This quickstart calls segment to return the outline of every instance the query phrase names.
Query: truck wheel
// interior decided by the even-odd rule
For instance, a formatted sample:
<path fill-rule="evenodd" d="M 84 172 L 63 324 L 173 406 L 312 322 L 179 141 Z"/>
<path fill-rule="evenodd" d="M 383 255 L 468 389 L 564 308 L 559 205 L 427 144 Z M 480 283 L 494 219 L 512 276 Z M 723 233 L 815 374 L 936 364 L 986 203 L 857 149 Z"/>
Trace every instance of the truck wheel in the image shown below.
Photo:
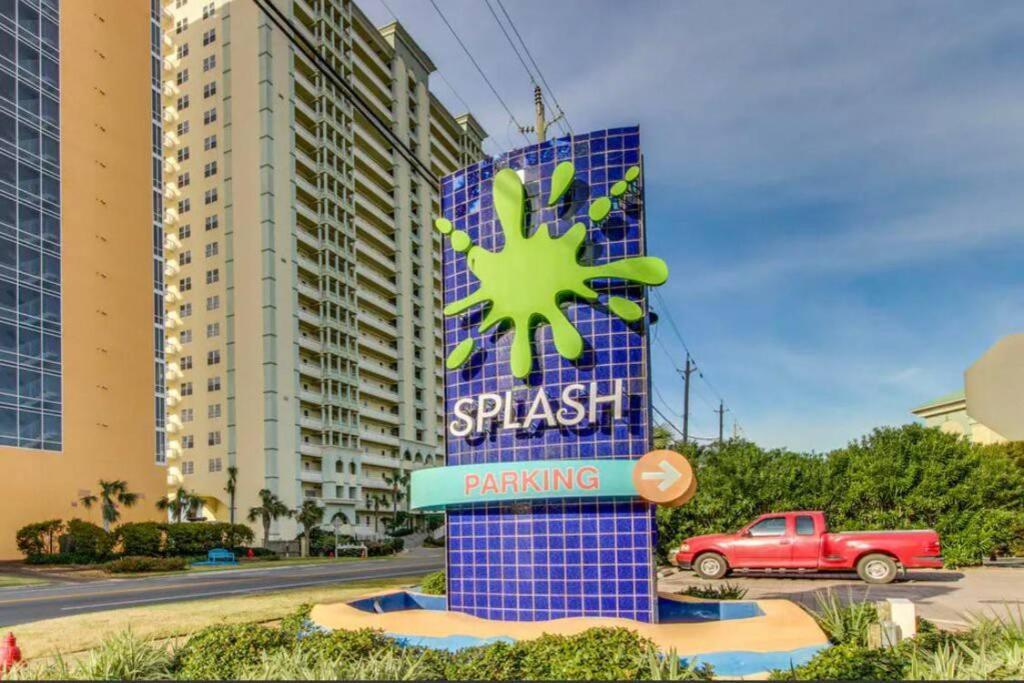
<path fill-rule="evenodd" d="M 881 554 L 871 554 L 862 558 L 857 565 L 857 572 L 860 578 L 865 582 L 871 584 L 888 584 L 895 580 L 898 572 L 896 563 L 891 557 Z"/>
<path fill-rule="evenodd" d="M 696 573 L 702 578 L 711 580 L 723 578 L 728 571 L 728 563 L 722 555 L 713 552 L 703 554 L 698 557 L 693 565 Z"/>

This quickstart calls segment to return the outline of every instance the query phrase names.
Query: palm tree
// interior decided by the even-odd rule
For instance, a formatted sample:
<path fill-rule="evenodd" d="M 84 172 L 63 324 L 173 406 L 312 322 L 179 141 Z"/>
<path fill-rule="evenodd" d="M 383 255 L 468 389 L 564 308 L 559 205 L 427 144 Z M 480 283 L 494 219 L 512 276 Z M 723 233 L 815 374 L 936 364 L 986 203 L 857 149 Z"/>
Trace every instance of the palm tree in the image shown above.
<path fill-rule="evenodd" d="M 235 524 L 235 499 L 236 495 L 238 470 L 237 466 L 232 465 L 227 468 L 227 472 L 228 478 L 227 483 L 224 489 L 229 496 L 229 519 L 231 524 Z"/>
<path fill-rule="evenodd" d="M 383 477 L 386 483 L 392 486 L 393 520 L 397 519 L 398 503 L 406 498 L 404 491 L 407 491 L 410 478 L 410 473 L 406 472 L 397 471 L 393 473 L 384 472 Z"/>
<path fill-rule="evenodd" d="M 93 505 L 99 502 L 101 507 L 102 520 L 104 530 L 109 532 L 110 526 L 120 519 L 121 514 L 118 506 L 133 507 L 139 498 L 139 494 L 127 491 L 127 483 L 123 480 L 99 480 L 100 491 L 98 495 L 89 494 L 81 497 L 80 501 L 86 509 L 91 509 Z"/>
<path fill-rule="evenodd" d="M 302 552 L 303 556 L 308 555 L 310 549 L 311 537 L 311 532 L 313 528 L 318 526 L 322 523 L 324 515 L 324 510 L 313 500 L 306 500 L 299 509 L 293 511 L 292 516 L 302 525 L 305 542 Z"/>
<path fill-rule="evenodd" d="M 261 519 L 263 527 L 263 546 L 267 548 L 271 523 L 279 518 L 289 514 L 291 510 L 273 493 L 267 489 L 261 489 L 258 494 L 260 499 L 260 505 L 249 509 L 248 519 L 251 523 Z"/>
<path fill-rule="evenodd" d="M 383 496 L 377 495 L 372 495 L 370 499 L 370 505 L 372 505 L 374 512 L 374 530 L 375 534 L 379 534 L 379 510 L 386 505 L 386 500 Z"/>
<path fill-rule="evenodd" d="M 156 506 L 158 510 L 169 512 L 173 519 L 179 523 L 183 522 L 183 517 L 193 517 L 197 511 L 201 509 L 203 503 L 203 499 L 193 491 L 187 492 L 180 486 L 173 496 L 166 497 L 156 501 Z"/>

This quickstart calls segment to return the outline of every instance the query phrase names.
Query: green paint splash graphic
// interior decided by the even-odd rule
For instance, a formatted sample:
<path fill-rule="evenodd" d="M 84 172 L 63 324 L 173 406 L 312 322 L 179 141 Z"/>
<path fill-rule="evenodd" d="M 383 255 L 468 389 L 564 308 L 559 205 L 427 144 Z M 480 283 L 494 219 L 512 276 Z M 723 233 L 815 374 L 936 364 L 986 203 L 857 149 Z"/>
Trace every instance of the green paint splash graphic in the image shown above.
<path fill-rule="evenodd" d="M 526 236 L 525 191 L 517 172 L 503 168 L 493 179 L 493 200 L 504 235 L 504 246 L 500 251 L 492 252 L 474 244 L 467 233 L 454 229 L 450 221 L 439 217 L 434 226 L 449 239 L 453 250 L 466 254 L 470 269 L 481 285 L 468 296 L 445 307 L 445 316 L 457 315 L 483 303 L 488 309 L 477 331 L 481 334 L 500 324 L 510 325 L 513 336 L 510 362 L 514 377 L 521 379 L 527 377 L 533 368 L 532 331 L 544 322 L 551 325 L 555 348 L 567 360 L 577 360 L 583 352 L 583 339 L 561 309 L 563 303 L 578 298 L 594 303 L 599 295 L 588 285 L 592 280 L 615 279 L 655 286 L 667 281 L 668 269 L 664 261 L 653 257 L 632 257 L 593 267 L 578 262 L 588 231 L 583 223 L 575 223 L 564 235 L 552 237 L 545 222 L 532 235 Z M 576 173 L 572 162 L 561 162 L 553 172 L 548 206 L 554 206 L 571 187 Z M 609 311 L 630 323 L 642 318 L 643 310 L 636 303 L 621 297 L 609 297 Z M 469 338 L 459 343 L 445 361 L 449 369 L 458 368 L 470 358 L 477 345 Z M 602 196 L 592 203 L 587 215 L 595 224 L 603 222 L 613 209 L 611 199 Z M 639 167 L 630 167 L 623 180 L 612 186 L 612 195 L 618 199 L 639 179 Z"/>

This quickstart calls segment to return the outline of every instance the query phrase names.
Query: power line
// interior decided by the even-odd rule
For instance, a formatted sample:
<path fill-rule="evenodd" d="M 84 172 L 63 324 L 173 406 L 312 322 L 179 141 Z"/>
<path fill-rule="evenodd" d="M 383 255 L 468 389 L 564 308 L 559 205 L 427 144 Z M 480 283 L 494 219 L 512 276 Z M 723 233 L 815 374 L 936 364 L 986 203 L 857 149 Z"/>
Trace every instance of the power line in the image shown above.
<path fill-rule="evenodd" d="M 482 0 L 495 20 L 519 61 L 531 82 L 532 85 L 537 85 L 537 82 L 533 74 L 512 38 L 500 20 L 497 14 L 493 8 L 489 0 Z"/>
<path fill-rule="evenodd" d="M 432 6 L 452 34 L 471 62 L 516 126 L 522 128 L 509 107 L 502 98 L 466 45 L 439 7 L 435 0 L 430 0 Z M 529 143 L 529 138 L 521 131 L 524 138 Z"/>
<path fill-rule="evenodd" d="M 313 43 L 296 29 L 289 18 L 269 0 L 252 0 L 256 5 L 296 48 L 312 61 L 315 68 L 346 94 L 348 99 L 354 106 L 402 155 L 424 178 L 432 186 L 438 186 L 439 180 L 432 172 L 392 130 L 390 124 L 379 117 L 372 107 L 352 85 L 344 79 L 324 57 Z"/>
<path fill-rule="evenodd" d="M 546 92 L 551 98 L 555 106 L 556 113 L 563 120 L 570 135 L 573 134 L 572 126 L 557 99 L 552 88 L 548 84 L 540 68 L 518 30 L 515 23 L 507 11 L 501 0 L 495 0 L 522 46 L 526 54 L 537 73 Z"/>

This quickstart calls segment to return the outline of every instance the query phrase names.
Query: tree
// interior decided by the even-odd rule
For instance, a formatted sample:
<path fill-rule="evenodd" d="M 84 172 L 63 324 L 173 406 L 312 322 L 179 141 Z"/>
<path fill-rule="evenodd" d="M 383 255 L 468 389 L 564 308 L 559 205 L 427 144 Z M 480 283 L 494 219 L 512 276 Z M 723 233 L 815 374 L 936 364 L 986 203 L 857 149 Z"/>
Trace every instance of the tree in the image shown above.
<path fill-rule="evenodd" d="M 121 515 L 119 506 L 133 507 L 139 498 L 139 494 L 127 491 L 127 483 L 123 480 L 99 480 L 100 491 L 98 496 L 91 494 L 81 497 L 80 501 L 86 509 L 91 509 L 94 504 L 100 503 L 103 530 L 109 532 L 111 525 L 119 520 Z"/>
<path fill-rule="evenodd" d="M 387 501 L 382 495 L 371 495 L 369 502 L 374 511 L 374 530 L 375 534 L 379 533 L 379 510 L 386 505 Z"/>
<path fill-rule="evenodd" d="M 392 506 L 393 518 L 397 518 L 398 506 L 399 502 L 406 498 L 405 493 L 408 489 L 410 477 L 410 473 L 406 472 L 397 471 L 393 473 L 384 473 L 383 478 L 387 484 L 391 485 L 392 489 Z"/>
<path fill-rule="evenodd" d="M 155 503 L 158 510 L 169 512 L 171 516 L 176 522 L 181 523 L 185 517 L 194 517 L 201 508 L 203 503 L 203 499 L 193 491 L 187 492 L 180 486 L 173 496 L 160 499 Z"/>
<path fill-rule="evenodd" d="M 652 440 L 653 449 L 666 449 L 671 448 L 674 440 L 672 430 L 667 426 L 662 424 L 658 424 L 653 427 L 651 436 Z"/>
<path fill-rule="evenodd" d="M 268 546 L 271 523 L 281 517 L 287 516 L 290 512 L 289 508 L 271 491 L 264 488 L 259 491 L 260 505 L 249 509 L 248 519 L 251 523 L 261 519 L 263 530 L 263 547 Z"/>
<path fill-rule="evenodd" d="M 305 542 L 302 549 L 302 555 L 306 556 L 309 551 L 311 539 L 311 533 L 313 528 L 317 527 L 322 523 L 324 515 L 324 509 L 313 500 L 306 500 L 299 509 L 293 511 L 292 514 L 296 521 L 302 525 Z"/>
<path fill-rule="evenodd" d="M 235 524 L 235 502 L 237 486 L 237 480 L 238 470 L 237 466 L 232 465 L 227 468 L 227 472 L 228 478 L 227 483 L 224 489 L 229 496 L 229 520 L 231 524 Z"/>

